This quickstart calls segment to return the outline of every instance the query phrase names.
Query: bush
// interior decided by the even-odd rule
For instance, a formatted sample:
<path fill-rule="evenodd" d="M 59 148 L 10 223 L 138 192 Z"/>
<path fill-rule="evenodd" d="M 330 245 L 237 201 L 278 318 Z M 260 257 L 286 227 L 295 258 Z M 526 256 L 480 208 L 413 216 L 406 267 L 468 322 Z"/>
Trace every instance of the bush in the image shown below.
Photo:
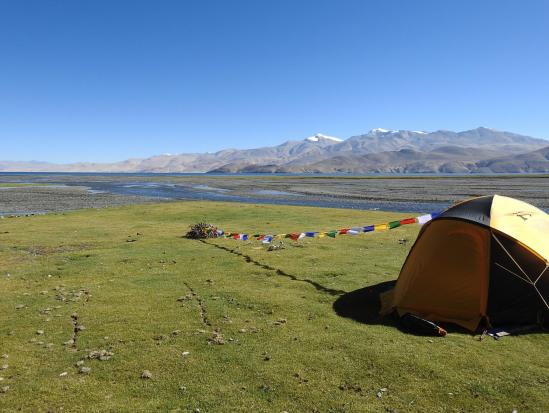
<path fill-rule="evenodd" d="M 191 239 L 196 239 L 215 238 L 219 236 L 218 229 L 210 223 L 201 222 L 190 226 L 190 229 L 184 237 Z"/>

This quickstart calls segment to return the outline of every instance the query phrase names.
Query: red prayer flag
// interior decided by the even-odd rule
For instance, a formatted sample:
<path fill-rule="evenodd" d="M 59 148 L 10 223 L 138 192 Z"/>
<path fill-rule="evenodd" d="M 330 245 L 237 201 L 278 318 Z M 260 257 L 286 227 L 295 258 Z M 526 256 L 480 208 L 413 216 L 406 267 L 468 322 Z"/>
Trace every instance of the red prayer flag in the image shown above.
<path fill-rule="evenodd" d="M 298 233 L 291 233 L 290 236 L 291 239 L 295 241 L 297 241 L 299 237 L 300 234 Z"/>
<path fill-rule="evenodd" d="M 416 218 L 408 218 L 400 221 L 400 223 L 401 225 L 414 224 L 416 223 Z"/>
<path fill-rule="evenodd" d="M 348 228 L 346 229 L 341 229 L 339 230 L 339 234 L 347 234 L 349 230 Z"/>

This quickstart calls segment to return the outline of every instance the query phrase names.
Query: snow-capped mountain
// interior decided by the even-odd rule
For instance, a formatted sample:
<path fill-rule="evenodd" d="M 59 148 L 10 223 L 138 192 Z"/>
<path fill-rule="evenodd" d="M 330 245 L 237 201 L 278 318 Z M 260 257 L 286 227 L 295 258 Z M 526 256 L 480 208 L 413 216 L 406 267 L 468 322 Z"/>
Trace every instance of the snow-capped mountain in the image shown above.
<path fill-rule="evenodd" d="M 165 154 L 143 159 L 130 159 L 120 162 L 107 164 L 91 163 L 81 163 L 58 165 L 41 162 L 0 162 L 0 171 L 75 172 L 237 172 L 446 172 L 468 172 L 476 170 L 478 162 L 512 156 L 538 150 L 549 145 L 549 141 L 503 131 L 480 127 L 476 129 L 459 132 L 441 130 L 432 132 L 376 128 L 363 135 L 353 136 L 345 140 L 319 133 L 300 140 L 291 140 L 276 146 L 243 150 L 227 149 L 214 153 Z M 483 162 L 482 171 L 489 171 L 491 162 Z M 522 165 L 521 170 L 527 170 Z"/>

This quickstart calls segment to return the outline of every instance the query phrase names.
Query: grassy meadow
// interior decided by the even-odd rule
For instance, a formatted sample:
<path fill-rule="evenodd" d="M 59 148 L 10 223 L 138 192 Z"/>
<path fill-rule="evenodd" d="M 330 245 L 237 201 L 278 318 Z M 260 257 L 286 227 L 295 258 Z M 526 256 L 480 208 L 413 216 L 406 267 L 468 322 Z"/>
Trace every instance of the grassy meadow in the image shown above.
<path fill-rule="evenodd" d="M 207 202 L 179 202 L 98 209 L 0 220 L 0 412 L 34 412 L 354 412 L 538 412 L 549 411 L 549 337 L 545 333 L 480 341 L 468 333 L 452 332 L 444 338 L 421 337 L 402 332 L 389 321 L 379 320 L 373 313 L 375 294 L 344 301 L 358 291 L 395 279 L 419 229 L 415 224 L 379 233 L 306 240 L 299 243 L 285 240 L 285 249 L 269 251 L 259 243 L 220 239 L 203 242 L 181 238 L 191 224 L 205 220 L 231 232 L 326 230 L 405 218 L 407 214 L 349 210 Z M 363 320 L 341 316 L 356 313 Z M 348 305 L 343 313 L 337 302 Z"/>

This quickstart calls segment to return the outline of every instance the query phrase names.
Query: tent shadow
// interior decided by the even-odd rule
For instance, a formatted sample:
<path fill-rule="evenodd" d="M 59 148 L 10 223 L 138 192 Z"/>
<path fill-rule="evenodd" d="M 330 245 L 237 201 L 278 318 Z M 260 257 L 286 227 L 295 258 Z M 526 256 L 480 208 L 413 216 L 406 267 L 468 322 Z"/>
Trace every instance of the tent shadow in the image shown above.
<path fill-rule="evenodd" d="M 339 297 L 333 304 L 333 309 L 339 317 L 349 318 L 358 322 L 375 325 L 384 325 L 398 327 L 398 323 L 395 317 L 387 316 L 381 316 L 379 313 L 381 305 L 379 294 L 388 290 L 395 286 L 396 280 L 392 280 L 359 289 L 345 294 Z"/>
<path fill-rule="evenodd" d="M 417 336 L 427 336 L 423 334 L 405 328 L 399 321 L 396 315 L 381 316 L 379 313 L 381 306 L 379 294 L 389 290 L 395 286 L 397 280 L 393 280 L 366 287 L 342 295 L 333 303 L 333 308 L 337 315 L 344 318 L 348 318 L 364 324 L 375 325 L 383 325 L 395 328 L 405 333 Z M 439 324 L 450 333 L 456 333 L 468 335 L 479 335 L 482 330 L 473 333 L 457 325 L 448 323 Z M 516 336 L 526 334 L 547 334 L 547 327 L 514 334 Z"/>
<path fill-rule="evenodd" d="M 426 336 L 430 334 L 422 334 L 405 328 L 399 321 L 396 315 L 381 316 L 379 313 L 381 306 L 379 294 L 389 290 L 395 286 L 397 280 L 392 280 L 359 289 L 345 294 L 339 297 L 333 304 L 333 308 L 337 315 L 344 318 L 348 318 L 361 323 L 372 325 L 383 325 L 395 328 L 405 333 L 418 336 Z M 442 325 L 449 333 L 455 333 L 472 334 L 460 326 L 451 324 Z"/>

